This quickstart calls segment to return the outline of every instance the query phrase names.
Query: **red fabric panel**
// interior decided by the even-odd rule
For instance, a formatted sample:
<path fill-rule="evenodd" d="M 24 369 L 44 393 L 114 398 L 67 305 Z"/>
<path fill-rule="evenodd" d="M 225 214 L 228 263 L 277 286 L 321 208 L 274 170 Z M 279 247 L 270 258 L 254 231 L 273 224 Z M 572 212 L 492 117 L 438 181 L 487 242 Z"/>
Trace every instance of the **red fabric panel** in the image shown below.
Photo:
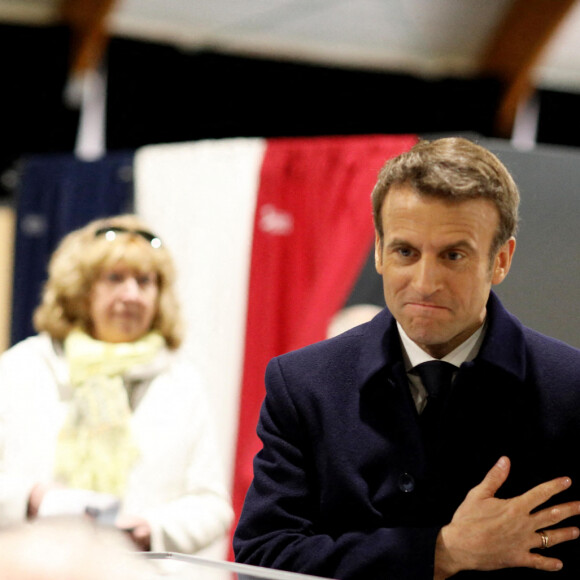
<path fill-rule="evenodd" d="M 415 136 L 378 136 L 370 136 L 273 139 L 268 142 L 262 168 L 256 210 L 251 261 L 244 366 L 242 383 L 233 497 L 236 523 L 252 476 L 252 459 L 261 446 L 255 432 L 264 393 L 264 373 L 267 362 L 274 356 L 325 338 L 330 319 L 344 304 L 372 246 L 374 235 L 370 197 L 379 170 L 387 159 L 409 149 L 417 140 Z"/>

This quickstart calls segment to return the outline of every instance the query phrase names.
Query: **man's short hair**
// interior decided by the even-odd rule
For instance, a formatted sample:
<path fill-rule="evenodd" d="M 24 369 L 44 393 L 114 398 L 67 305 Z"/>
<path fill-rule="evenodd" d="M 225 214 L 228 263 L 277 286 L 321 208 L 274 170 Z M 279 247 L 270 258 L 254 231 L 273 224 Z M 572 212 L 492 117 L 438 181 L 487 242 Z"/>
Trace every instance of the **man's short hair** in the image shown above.
<path fill-rule="evenodd" d="M 490 249 L 492 258 L 509 238 L 516 235 L 518 223 L 519 190 L 508 170 L 495 155 L 483 147 L 465 138 L 451 137 L 438 139 L 433 141 L 421 140 L 410 150 L 388 161 L 380 171 L 376 185 L 372 193 L 373 213 L 375 228 L 382 241 L 384 233 L 382 229 L 381 210 L 385 199 L 392 185 L 409 184 L 419 195 L 432 196 L 446 200 L 460 202 L 464 200 L 482 198 L 491 200 L 499 211 L 499 226 Z"/>

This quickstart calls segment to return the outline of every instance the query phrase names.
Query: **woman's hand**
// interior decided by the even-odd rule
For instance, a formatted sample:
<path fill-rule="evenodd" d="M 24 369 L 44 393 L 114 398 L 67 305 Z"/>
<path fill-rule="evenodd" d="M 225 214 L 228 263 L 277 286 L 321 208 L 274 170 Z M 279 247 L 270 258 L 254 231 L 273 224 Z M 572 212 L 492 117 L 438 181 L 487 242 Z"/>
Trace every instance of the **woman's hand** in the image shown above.
<path fill-rule="evenodd" d="M 144 551 L 149 551 L 151 548 L 151 528 L 147 520 L 137 516 L 123 514 L 118 516 L 115 522 L 115 526 L 127 534 L 139 550 Z"/>
<path fill-rule="evenodd" d="M 41 504 L 47 492 L 53 489 L 60 489 L 63 487 L 56 483 L 38 483 L 33 486 L 29 496 L 27 510 L 27 519 L 33 519 L 37 517 Z"/>

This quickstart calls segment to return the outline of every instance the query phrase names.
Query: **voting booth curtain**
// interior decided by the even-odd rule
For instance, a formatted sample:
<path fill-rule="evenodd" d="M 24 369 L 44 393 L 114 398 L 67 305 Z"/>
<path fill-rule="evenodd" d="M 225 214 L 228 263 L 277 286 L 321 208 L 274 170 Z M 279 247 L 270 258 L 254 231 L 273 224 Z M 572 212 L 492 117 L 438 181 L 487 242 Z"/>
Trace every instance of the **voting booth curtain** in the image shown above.
<path fill-rule="evenodd" d="M 30 317 L 38 299 L 48 257 L 61 236 L 95 218 L 131 210 L 137 212 L 164 241 L 175 258 L 178 275 L 177 283 L 187 330 L 182 354 L 195 362 L 207 384 L 216 420 L 216 429 L 226 471 L 229 476 L 237 519 L 252 475 L 252 459 L 260 446 L 255 431 L 264 392 L 264 371 L 269 358 L 324 338 L 332 317 L 344 305 L 373 245 L 373 228 L 370 195 L 379 170 L 386 160 L 409 148 L 417 141 L 413 134 L 274 139 L 243 138 L 145 146 L 131 154 L 109 154 L 105 159 L 92 163 L 76 161 L 71 157 L 34 158 L 25 162 L 17 208 L 14 341 L 31 334 Z"/>

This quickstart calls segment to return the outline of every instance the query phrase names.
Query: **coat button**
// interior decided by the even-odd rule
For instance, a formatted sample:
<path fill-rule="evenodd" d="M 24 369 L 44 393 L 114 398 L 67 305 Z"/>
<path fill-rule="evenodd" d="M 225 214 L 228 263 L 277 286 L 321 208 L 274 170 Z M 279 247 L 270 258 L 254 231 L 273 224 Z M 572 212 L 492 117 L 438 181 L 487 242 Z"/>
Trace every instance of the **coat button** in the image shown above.
<path fill-rule="evenodd" d="M 412 492 L 415 487 L 415 480 L 411 474 L 405 472 L 400 475 L 398 479 L 398 486 L 400 490 L 406 493 Z"/>

